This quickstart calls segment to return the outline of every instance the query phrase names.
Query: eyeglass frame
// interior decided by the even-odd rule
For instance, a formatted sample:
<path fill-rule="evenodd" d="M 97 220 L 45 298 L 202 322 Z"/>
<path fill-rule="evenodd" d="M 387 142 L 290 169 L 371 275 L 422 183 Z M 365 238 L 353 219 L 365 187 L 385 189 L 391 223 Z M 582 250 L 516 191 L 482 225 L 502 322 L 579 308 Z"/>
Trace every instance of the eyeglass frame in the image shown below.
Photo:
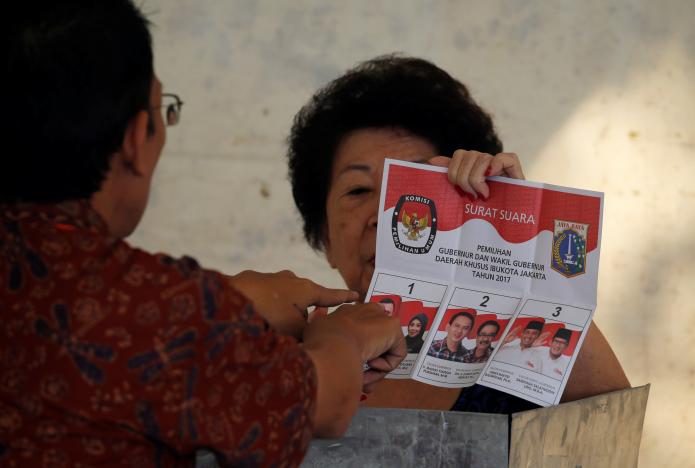
<path fill-rule="evenodd" d="M 166 126 L 175 126 L 180 121 L 181 109 L 184 103 L 177 94 L 171 93 L 162 93 L 162 99 L 167 98 L 173 98 L 175 102 L 151 107 L 150 106 L 149 111 L 153 111 L 156 109 L 167 108 L 167 109 L 164 121 Z M 170 122 L 169 117 L 171 108 L 173 110 L 176 117 L 175 121 Z"/>
<path fill-rule="evenodd" d="M 482 337 L 490 338 L 494 338 L 497 334 L 497 332 L 493 332 L 495 333 L 478 333 L 477 336 Z"/>

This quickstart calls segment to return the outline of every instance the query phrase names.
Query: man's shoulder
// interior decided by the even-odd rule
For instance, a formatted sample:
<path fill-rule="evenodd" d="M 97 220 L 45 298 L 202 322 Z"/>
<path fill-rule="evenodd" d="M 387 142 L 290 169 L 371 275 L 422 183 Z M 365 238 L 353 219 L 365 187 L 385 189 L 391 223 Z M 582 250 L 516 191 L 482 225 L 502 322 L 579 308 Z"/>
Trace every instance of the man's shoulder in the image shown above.
<path fill-rule="evenodd" d="M 440 349 L 444 346 L 446 342 L 446 338 L 441 338 L 443 339 L 436 340 L 434 341 L 432 346 L 436 348 Z"/>
<path fill-rule="evenodd" d="M 470 349 L 465 347 L 461 341 L 458 348 L 457 353 L 458 354 L 465 356 L 471 355 L 474 353 L 475 347 L 474 347 Z"/>
<path fill-rule="evenodd" d="M 507 343 L 502 344 L 500 347 L 500 352 L 504 350 L 512 350 L 516 348 L 520 348 L 520 339 L 517 338 Z"/>
<path fill-rule="evenodd" d="M 563 354 L 558 358 L 558 362 L 563 365 L 566 365 L 570 360 L 570 356 L 568 356 Z"/>
<path fill-rule="evenodd" d="M 433 341 L 430 347 L 430 352 L 441 351 L 442 349 L 446 344 L 446 338 L 441 339 Z"/>

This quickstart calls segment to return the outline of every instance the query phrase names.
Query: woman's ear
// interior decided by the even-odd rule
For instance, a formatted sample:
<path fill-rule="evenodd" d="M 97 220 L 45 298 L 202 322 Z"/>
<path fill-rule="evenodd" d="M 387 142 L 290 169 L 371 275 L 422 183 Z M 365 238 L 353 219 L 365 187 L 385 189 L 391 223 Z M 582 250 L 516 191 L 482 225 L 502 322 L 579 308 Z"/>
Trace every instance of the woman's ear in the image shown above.
<path fill-rule="evenodd" d="M 145 110 L 141 110 L 134 116 L 130 120 L 127 124 L 120 153 L 125 164 L 135 175 L 143 175 L 147 173 L 146 152 L 143 150 L 148 136 L 148 124 L 150 117 L 149 112 Z"/>

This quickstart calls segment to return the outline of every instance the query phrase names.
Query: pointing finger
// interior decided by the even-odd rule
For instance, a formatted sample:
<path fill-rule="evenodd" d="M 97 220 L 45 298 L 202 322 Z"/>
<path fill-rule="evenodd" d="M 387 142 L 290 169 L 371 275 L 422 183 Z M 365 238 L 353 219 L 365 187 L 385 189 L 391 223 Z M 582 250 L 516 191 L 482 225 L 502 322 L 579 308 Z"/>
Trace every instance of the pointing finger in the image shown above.
<path fill-rule="evenodd" d="M 319 285 L 313 284 L 313 292 L 309 295 L 311 303 L 309 305 L 320 307 L 330 307 L 340 305 L 346 303 L 353 302 L 359 299 L 359 293 L 350 290 L 326 288 Z"/>

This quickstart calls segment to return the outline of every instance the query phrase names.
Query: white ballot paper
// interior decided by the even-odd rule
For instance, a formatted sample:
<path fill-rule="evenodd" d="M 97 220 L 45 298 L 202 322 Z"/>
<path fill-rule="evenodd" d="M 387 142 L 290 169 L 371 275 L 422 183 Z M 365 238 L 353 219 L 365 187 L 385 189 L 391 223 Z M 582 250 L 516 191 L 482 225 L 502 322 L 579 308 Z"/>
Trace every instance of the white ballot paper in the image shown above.
<path fill-rule="evenodd" d="M 379 213 L 375 270 L 366 300 L 383 303 L 387 312 L 400 318 L 408 348 L 408 356 L 388 378 L 410 378 L 441 387 L 466 387 L 475 383 L 497 389 L 544 406 L 558 404 L 575 360 L 589 327 L 596 304 L 603 200 L 603 194 L 594 192 L 498 177 L 489 177 L 490 197 L 473 199 L 448 181 L 445 168 L 386 159 L 384 168 Z"/>

